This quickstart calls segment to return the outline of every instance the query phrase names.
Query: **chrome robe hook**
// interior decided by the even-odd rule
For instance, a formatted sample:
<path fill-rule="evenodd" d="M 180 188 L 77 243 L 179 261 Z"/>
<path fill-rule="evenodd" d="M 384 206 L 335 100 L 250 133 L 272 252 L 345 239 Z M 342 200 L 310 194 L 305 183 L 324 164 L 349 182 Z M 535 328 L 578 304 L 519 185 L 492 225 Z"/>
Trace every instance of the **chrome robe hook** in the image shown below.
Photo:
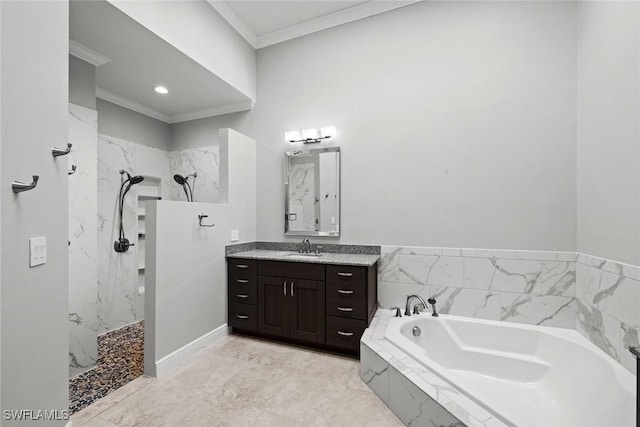
<path fill-rule="evenodd" d="M 216 225 L 214 224 L 203 224 L 203 220 L 209 216 L 203 213 L 199 213 L 198 215 L 199 221 L 199 225 L 202 227 L 213 227 Z"/>

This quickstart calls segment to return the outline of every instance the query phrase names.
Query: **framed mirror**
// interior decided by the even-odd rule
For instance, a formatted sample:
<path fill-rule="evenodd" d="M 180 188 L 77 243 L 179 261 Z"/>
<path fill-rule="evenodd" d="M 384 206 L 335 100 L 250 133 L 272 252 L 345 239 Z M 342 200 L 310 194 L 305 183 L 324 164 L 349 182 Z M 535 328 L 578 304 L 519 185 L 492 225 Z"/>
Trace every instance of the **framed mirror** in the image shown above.
<path fill-rule="evenodd" d="M 340 147 L 335 147 L 304 149 L 285 153 L 284 172 L 285 207 L 285 235 L 322 236 L 340 236 Z"/>

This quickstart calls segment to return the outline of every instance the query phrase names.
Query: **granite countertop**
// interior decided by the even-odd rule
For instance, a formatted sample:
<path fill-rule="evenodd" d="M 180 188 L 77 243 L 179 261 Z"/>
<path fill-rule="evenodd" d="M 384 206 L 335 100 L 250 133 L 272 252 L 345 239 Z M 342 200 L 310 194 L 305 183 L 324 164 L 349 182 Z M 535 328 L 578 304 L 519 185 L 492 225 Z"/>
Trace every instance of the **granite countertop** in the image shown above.
<path fill-rule="evenodd" d="M 279 261 L 306 263 L 331 264 L 340 265 L 368 266 L 372 266 L 380 259 L 380 255 L 355 254 L 333 253 L 321 253 L 321 255 L 316 257 L 301 257 L 289 256 L 297 252 L 277 250 L 252 249 L 227 255 L 227 258 L 236 258 Z"/>

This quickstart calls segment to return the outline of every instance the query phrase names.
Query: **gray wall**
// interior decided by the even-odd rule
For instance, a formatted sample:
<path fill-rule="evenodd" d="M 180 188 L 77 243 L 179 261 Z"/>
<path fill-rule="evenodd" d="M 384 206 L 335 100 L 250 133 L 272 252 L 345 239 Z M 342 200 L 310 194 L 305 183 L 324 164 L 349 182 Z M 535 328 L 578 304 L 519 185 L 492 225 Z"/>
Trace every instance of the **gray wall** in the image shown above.
<path fill-rule="evenodd" d="M 130 141 L 165 150 L 171 150 L 172 145 L 171 140 L 171 129 L 169 124 L 106 101 L 101 99 L 97 99 L 98 121 L 98 133 Z"/>
<path fill-rule="evenodd" d="M 640 265 L 640 138 L 639 122 L 640 112 L 639 25 L 640 5 L 634 2 L 578 2 L 578 233 L 578 251 L 610 259 Z"/>
<path fill-rule="evenodd" d="M 67 140 L 68 102 L 68 1 L 40 2 L 1 1 L 0 6 L 1 54 L 0 142 L 1 182 L 0 195 L 2 244 L 0 257 L 2 266 L 0 285 L 1 364 L 0 371 L 1 409 L 44 409 L 61 411 L 68 408 L 68 253 L 67 158 L 52 158 L 51 146 L 64 147 Z M 48 244 L 46 264 L 29 269 L 28 238 L 45 235 Z M 33 174 L 41 176 L 38 185 L 34 190 L 15 195 L 10 184 L 13 180 L 30 182 Z M 3 425 L 37 426 L 48 425 L 64 426 L 67 421 L 3 421 Z"/>
<path fill-rule="evenodd" d="M 96 108 L 95 83 L 96 68 L 95 66 L 73 56 L 69 54 L 69 102 L 78 105 L 95 110 Z"/>
<path fill-rule="evenodd" d="M 195 138 L 194 133 L 230 126 L 257 139 L 258 240 L 283 240 L 283 153 L 298 146 L 283 142 L 284 131 L 333 124 L 339 129 L 335 143 L 342 147 L 342 243 L 564 250 L 575 250 L 576 234 L 576 52 L 575 2 L 423 2 L 260 50 L 258 54 L 258 105 L 244 118 L 219 118 L 174 125 L 174 149 L 203 143 L 208 137 Z"/>

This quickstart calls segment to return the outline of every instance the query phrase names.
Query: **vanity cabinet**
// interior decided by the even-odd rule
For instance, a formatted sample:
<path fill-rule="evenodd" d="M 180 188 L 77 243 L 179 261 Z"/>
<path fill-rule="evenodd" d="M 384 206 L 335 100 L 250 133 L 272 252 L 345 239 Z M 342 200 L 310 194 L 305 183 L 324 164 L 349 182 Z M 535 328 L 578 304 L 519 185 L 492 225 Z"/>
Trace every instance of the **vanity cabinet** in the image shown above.
<path fill-rule="evenodd" d="M 376 266 L 355 266 L 230 258 L 228 263 L 229 293 L 229 325 L 238 331 L 251 333 L 353 353 L 359 352 L 359 339 L 375 314 L 377 281 Z"/>

